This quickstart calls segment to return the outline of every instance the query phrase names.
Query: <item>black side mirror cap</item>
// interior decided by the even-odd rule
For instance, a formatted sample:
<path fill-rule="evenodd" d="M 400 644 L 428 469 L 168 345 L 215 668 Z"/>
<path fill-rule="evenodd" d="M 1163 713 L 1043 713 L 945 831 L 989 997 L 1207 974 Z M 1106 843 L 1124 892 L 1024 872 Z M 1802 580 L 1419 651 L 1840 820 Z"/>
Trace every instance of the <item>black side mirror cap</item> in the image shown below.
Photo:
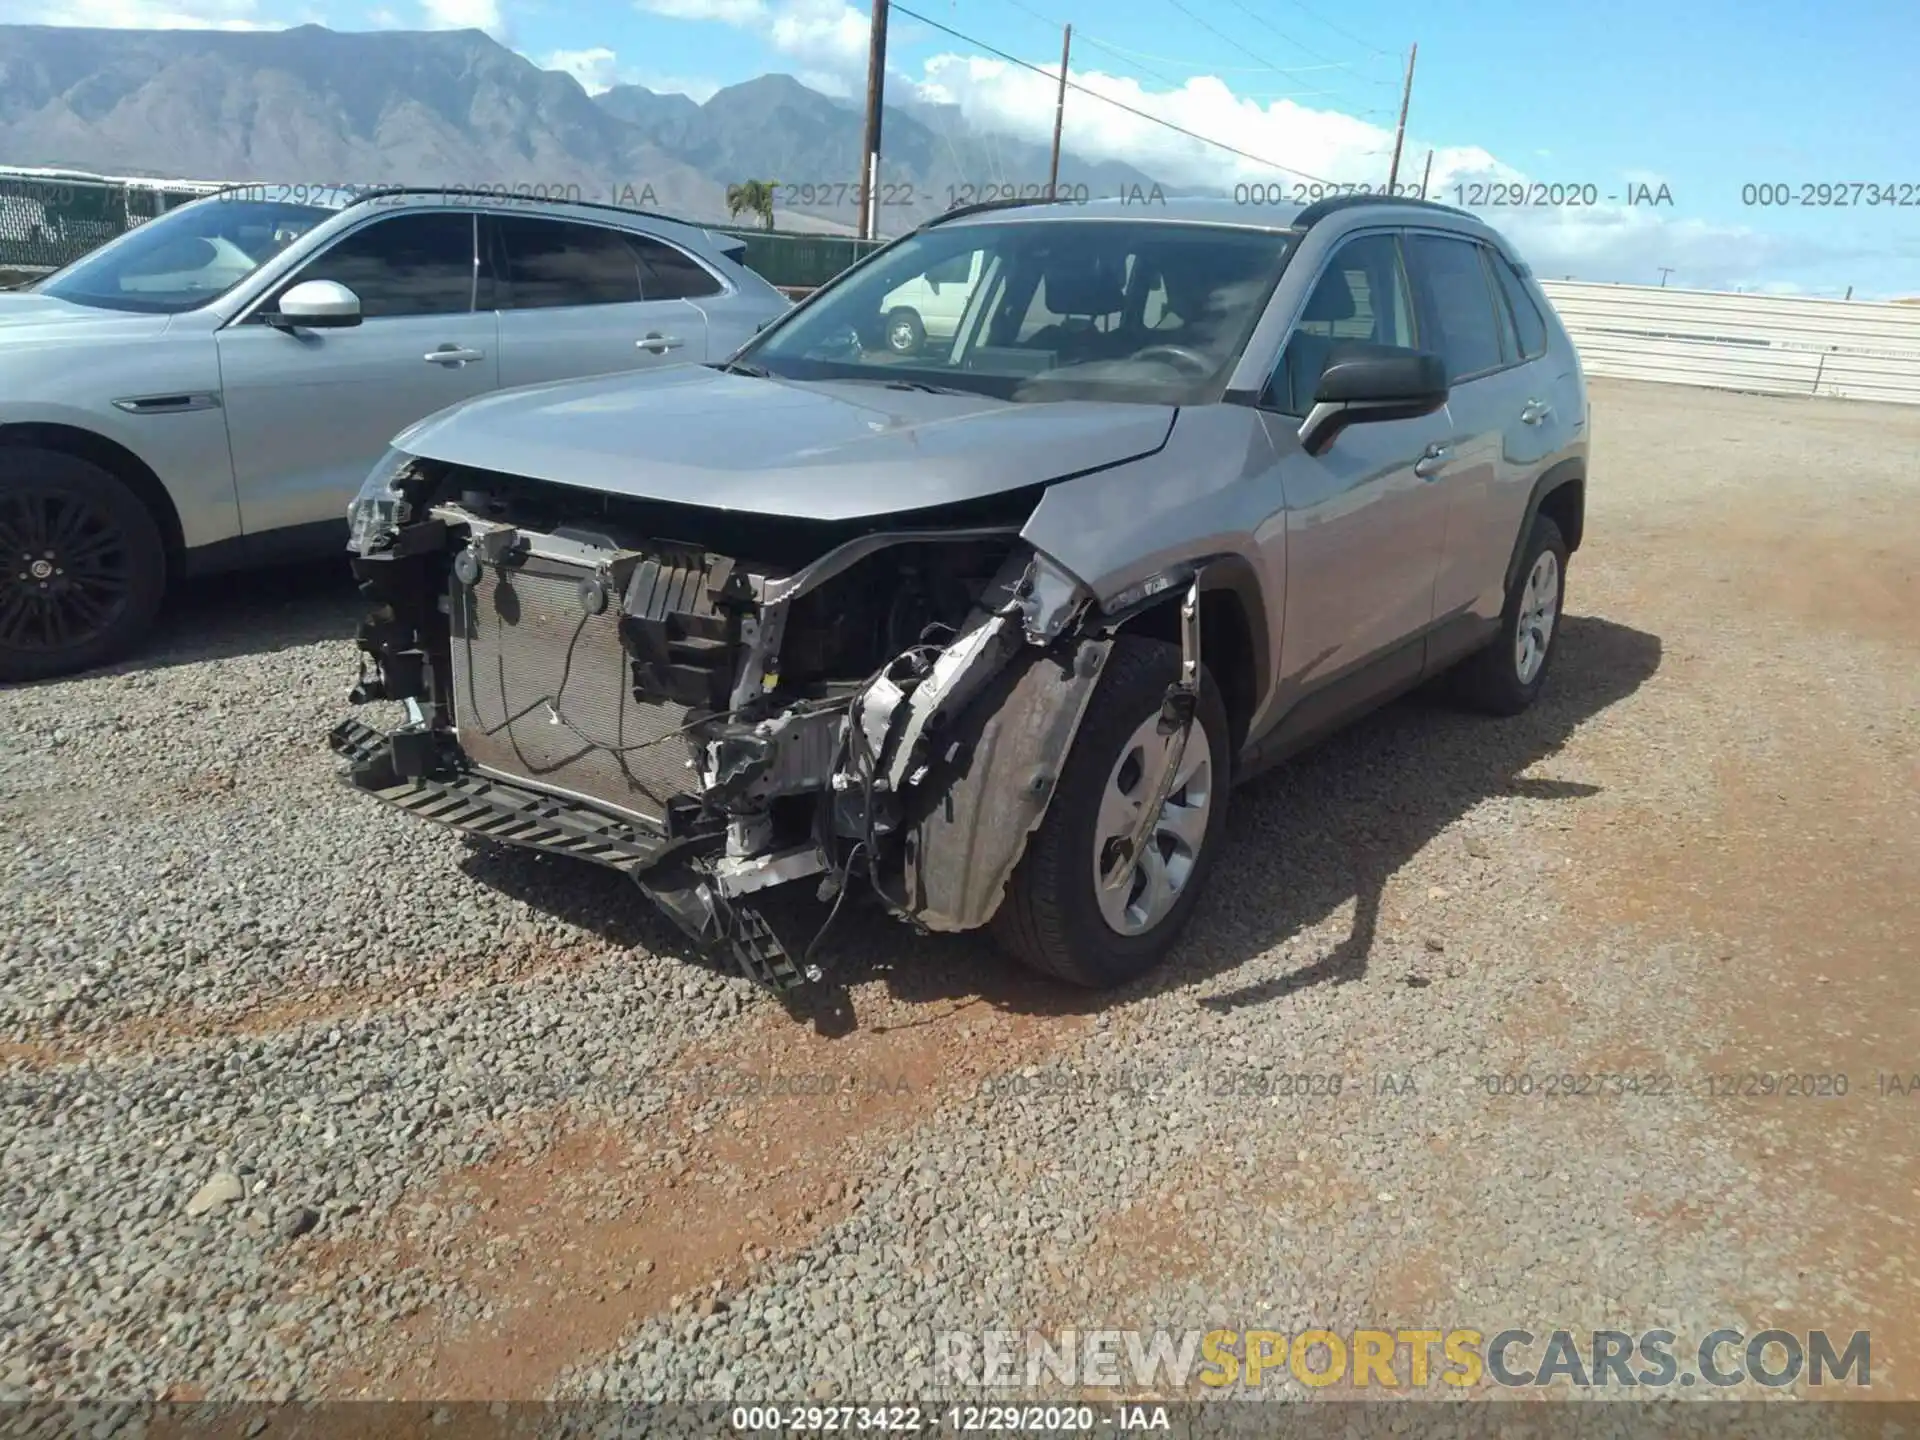
<path fill-rule="evenodd" d="M 1309 412 L 1298 431 L 1301 444 L 1310 454 L 1322 454 L 1349 424 L 1418 417 L 1433 413 L 1446 404 L 1450 388 L 1445 364 L 1440 355 L 1365 341 L 1345 341 L 1335 346 L 1323 370 Z"/>

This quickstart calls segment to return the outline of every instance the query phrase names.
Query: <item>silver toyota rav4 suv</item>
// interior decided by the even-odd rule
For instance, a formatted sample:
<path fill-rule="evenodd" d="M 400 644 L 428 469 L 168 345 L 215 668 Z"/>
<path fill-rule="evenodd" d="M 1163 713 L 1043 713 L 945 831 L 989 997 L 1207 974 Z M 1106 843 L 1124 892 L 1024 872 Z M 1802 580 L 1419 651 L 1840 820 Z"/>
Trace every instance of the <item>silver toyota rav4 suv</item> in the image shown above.
<path fill-rule="evenodd" d="M 151 625 L 171 577 L 339 551 L 346 505 L 398 430 L 441 408 L 503 387 L 727 356 L 789 302 L 737 261 L 744 243 L 660 216 L 599 205 L 506 199 L 442 189 L 353 191 L 302 186 L 240 186 L 168 213 L 129 232 L 22 292 L 0 293 L 0 681 L 40 678 L 111 661 L 135 648 Z"/>
<path fill-rule="evenodd" d="M 819 979 L 818 935 L 783 937 L 769 921 L 766 892 L 796 882 L 836 902 L 858 883 L 917 928 L 957 932 L 989 925 L 1013 955 L 1061 979 L 1097 988 L 1127 982 L 1162 959 L 1192 912 L 1222 840 L 1230 788 L 1364 709 L 1443 671 L 1485 710 L 1511 715 L 1540 694 L 1553 652 L 1568 556 L 1582 541 L 1589 406 L 1580 363 L 1551 307 L 1505 240 L 1469 214 L 1433 204 L 1351 196 L 1278 217 L 1221 204 L 987 206 L 950 213 L 871 255 L 720 364 L 527 389 L 476 400 L 405 432 L 353 504 L 352 562 L 370 599 L 356 702 L 400 702 L 386 731 L 350 719 L 331 736 L 354 784 L 398 807 L 494 840 L 574 855 L 626 871 L 691 935 L 782 990 Z M 952 338 L 902 356 L 887 345 L 886 298 L 931 269 L 973 277 Z"/>

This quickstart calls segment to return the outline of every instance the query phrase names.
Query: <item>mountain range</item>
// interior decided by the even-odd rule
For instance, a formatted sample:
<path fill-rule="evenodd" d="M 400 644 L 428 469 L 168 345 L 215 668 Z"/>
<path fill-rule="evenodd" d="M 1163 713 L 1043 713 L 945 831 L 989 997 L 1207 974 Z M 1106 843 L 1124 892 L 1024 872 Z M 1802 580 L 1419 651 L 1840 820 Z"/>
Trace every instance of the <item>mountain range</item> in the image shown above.
<path fill-rule="evenodd" d="M 864 122 L 861 110 L 782 75 L 766 75 L 720 90 L 705 102 L 625 85 L 591 97 L 572 76 L 542 68 L 478 30 L 337 32 L 314 24 L 278 31 L 134 30 L 0 24 L 0 164 L 202 180 L 335 184 L 401 183 L 499 187 L 535 186 L 713 221 L 728 219 L 727 188 L 748 179 L 776 181 L 776 223 L 785 229 L 852 229 Z M 914 99 L 884 111 L 881 232 L 894 233 L 995 186 L 1045 184 L 1048 148 L 970 127 L 955 108 Z M 1150 191 L 1155 179 L 1125 164 L 1084 159 L 1062 154 L 1060 183 L 1093 196 Z"/>

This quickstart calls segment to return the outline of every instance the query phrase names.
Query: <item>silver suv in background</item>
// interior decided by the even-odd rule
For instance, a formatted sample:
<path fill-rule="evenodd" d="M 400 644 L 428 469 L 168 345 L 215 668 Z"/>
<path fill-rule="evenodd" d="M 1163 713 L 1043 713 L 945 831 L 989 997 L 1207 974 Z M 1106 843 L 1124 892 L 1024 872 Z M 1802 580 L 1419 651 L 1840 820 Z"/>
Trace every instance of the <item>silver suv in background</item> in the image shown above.
<path fill-rule="evenodd" d="M 505 388 L 725 358 L 790 303 L 739 261 L 743 242 L 658 215 L 593 204 L 506 200 L 445 190 L 331 190 L 268 185 L 237 188 L 177 209 L 130 231 L 23 291 L 0 293 L 0 681 L 40 678 L 108 662 L 140 644 L 173 578 L 340 550 L 348 502 L 396 433 L 442 407 Z"/>
<path fill-rule="evenodd" d="M 1047 973 L 1088 987 L 1125 983 L 1161 960 L 1190 915 L 1221 844 L 1231 787 L 1383 700 L 1448 670 L 1472 704 L 1511 715 L 1539 695 L 1555 648 L 1567 558 L 1582 543 L 1588 439 L 1586 383 L 1566 332 L 1506 241 L 1468 213 L 1426 203 L 1353 196 L 1277 216 L 1219 203 L 987 207 L 952 214 L 872 254 L 721 364 L 479 399 L 407 431 L 354 505 L 354 569 L 377 606 L 360 640 L 376 667 L 352 698 L 404 702 L 408 719 L 385 734 L 350 719 L 331 736 L 356 785 L 394 806 L 500 841 L 576 855 L 624 870 L 689 933 L 775 987 L 816 979 L 819 937 L 789 946 L 761 907 L 765 891 L 797 882 L 838 901 L 859 883 L 910 924 L 947 932 L 990 925 L 1010 952 Z M 888 320 L 919 276 L 975 276 L 952 335 L 899 354 Z"/>

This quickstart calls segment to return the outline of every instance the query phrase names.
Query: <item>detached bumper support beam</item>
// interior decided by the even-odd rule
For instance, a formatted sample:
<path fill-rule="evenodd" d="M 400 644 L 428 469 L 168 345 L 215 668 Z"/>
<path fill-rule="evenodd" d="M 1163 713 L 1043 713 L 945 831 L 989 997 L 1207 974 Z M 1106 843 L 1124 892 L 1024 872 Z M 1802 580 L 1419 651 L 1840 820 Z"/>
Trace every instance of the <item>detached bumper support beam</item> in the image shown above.
<path fill-rule="evenodd" d="M 401 777 L 382 761 L 389 751 L 390 737 L 351 719 L 335 728 L 329 736 L 331 748 L 351 763 L 347 783 L 407 812 L 496 841 L 573 855 L 630 873 L 654 864 L 668 847 L 666 839 L 607 818 L 565 800 L 479 776 Z"/>

